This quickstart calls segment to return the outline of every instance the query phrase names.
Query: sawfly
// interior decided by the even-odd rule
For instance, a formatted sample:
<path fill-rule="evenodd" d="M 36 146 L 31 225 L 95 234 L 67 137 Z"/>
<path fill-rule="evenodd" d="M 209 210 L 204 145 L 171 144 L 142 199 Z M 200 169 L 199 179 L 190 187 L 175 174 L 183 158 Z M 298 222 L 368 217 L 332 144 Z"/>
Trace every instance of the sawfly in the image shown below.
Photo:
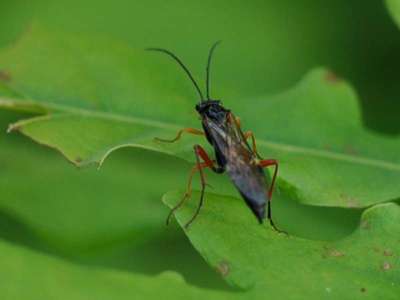
<path fill-rule="evenodd" d="M 243 132 L 240 125 L 240 120 L 228 109 L 223 106 L 220 100 L 215 100 L 210 97 L 210 72 L 211 60 L 218 41 L 212 45 L 209 51 L 206 72 L 206 99 L 189 70 L 175 54 L 168 50 L 161 48 L 148 48 L 149 51 L 157 51 L 166 54 L 175 60 L 185 72 L 193 84 L 200 97 L 200 101 L 195 107 L 200 117 L 203 130 L 192 128 L 185 128 L 178 131 L 176 137 L 170 140 L 156 138 L 157 141 L 170 143 L 178 141 L 184 133 L 205 136 L 215 153 L 215 160 L 211 159 L 204 149 L 199 145 L 194 145 L 194 154 L 197 162 L 190 172 L 187 190 L 180 202 L 172 209 L 167 219 L 167 224 L 175 211 L 180 208 L 191 195 L 193 177 L 196 172 L 200 172 L 201 190 L 199 204 L 192 218 L 186 224 L 184 228 L 188 228 L 198 215 L 203 204 L 206 185 L 205 175 L 203 169 L 208 168 L 217 173 L 226 173 L 261 225 L 267 214 L 270 225 L 279 232 L 272 219 L 271 206 L 272 194 L 278 171 L 278 161 L 274 159 L 261 159 L 257 152 L 255 137 L 251 131 Z M 271 182 L 262 168 L 273 166 L 274 170 Z M 251 148 L 247 141 L 250 137 L 252 144 Z"/>

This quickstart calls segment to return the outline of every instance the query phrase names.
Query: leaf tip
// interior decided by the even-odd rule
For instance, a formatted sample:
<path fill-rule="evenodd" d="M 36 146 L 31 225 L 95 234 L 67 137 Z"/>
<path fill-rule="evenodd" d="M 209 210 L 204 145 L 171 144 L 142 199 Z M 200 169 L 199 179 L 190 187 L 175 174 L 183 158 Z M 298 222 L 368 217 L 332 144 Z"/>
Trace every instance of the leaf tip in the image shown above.
<path fill-rule="evenodd" d="M 18 131 L 20 128 L 19 124 L 17 123 L 12 123 L 14 124 L 10 124 L 7 129 L 7 133 L 10 133 L 14 131 Z"/>
<path fill-rule="evenodd" d="M 397 224 L 392 221 L 396 219 L 400 216 L 400 207 L 397 203 L 391 202 L 386 203 L 380 204 L 373 206 L 369 208 L 364 211 L 361 217 L 360 224 L 360 229 L 372 231 L 380 230 L 384 230 L 389 232 L 393 232 L 393 230 L 398 230 Z"/>
<path fill-rule="evenodd" d="M 392 269 L 392 264 L 390 264 L 390 263 L 386 261 L 382 263 L 381 268 L 383 271 L 387 271 L 391 269 Z"/>
<path fill-rule="evenodd" d="M 217 272 L 223 276 L 221 277 L 227 277 L 229 275 L 230 271 L 230 265 L 228 261 L 223 260 L 218 263 L 216 267 Z"/>
<path fill-rule="evenodd" d="M 173 201 L 178 197 L 179 193 L 176 191 L 170 191 L 166 193 L 162 196 L 162 201 L 167 207 L 172 208 L 174 207 Z"/>
<path fill-rule="evenodd" d="M 337 74 L 330 70 L 326 70 L 328 71 L 325 71 L 324 78 L 325 81 L 331 84 L 337 84 L 343 81 L 342 78 L 338 77 Z"/>

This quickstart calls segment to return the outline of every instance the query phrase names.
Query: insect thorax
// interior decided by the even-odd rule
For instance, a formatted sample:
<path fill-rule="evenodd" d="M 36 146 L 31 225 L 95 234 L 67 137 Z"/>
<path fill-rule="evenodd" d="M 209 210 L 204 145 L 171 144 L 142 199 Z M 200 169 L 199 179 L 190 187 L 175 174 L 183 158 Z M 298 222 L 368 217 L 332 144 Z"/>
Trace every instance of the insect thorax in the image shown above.
<path fill-rule="evenodd" d="M 226 119 L 227 115 L 230 111 L 222 106 L 220 101 L 218 100 L 207 100 L 196 105 L 196 109 L 198 112 L 202 117 L 206 117 L 211 120 L 217 123 L 222 123 L 226 121 Z"/>

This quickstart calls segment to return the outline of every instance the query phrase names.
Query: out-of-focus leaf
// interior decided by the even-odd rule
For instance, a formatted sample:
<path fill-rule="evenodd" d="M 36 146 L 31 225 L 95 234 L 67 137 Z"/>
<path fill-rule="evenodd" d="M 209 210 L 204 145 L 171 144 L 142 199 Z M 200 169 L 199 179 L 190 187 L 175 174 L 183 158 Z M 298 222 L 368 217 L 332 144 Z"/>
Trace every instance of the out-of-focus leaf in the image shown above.
<path fill-rule="evenodd" d="M 399 27 L 400 27 L 400 1 L 398 0 L 386 0 L 386 4 L 393 18 Z"/>
<path fill-rule="evenodd" d="M 249 217 L 250 212 L 236 199 L 207 193 L 204 207 L 189 229 L 185 230 L 192 243 L 208 262 L 221 273 L 230 284 L 244 288 L 251 288 L 254 298 L 263 296 L 267 291 L 270 298 L 281 298 L 283 294 L 285 299 L 323 299 L 331 297 L 335 299 L 359 299 L 363 297 L 390 299 L 397 299 L 400 292 L 400 273 L 398 257 L 400 226 L 398 222 L 400 215 L 400 207 L 394 203 L 381 204 L 368 209 L 363 213 L 359 227 L 354 233 L 342 240 L 334 242 L 324 242 L 302 239 L 276 232 L 268 225 L 261 226 L 253 219 Z M 189 204 L 177 211 L 176 216 L 180 224 L 184 225 L 192 215 L 195 208 L 195 204 Z M 164 200 L 170 208 L 179 200 L 181 193 L 171 192 L 164 196 Z"/>
<path fill-rule="evenodd" d="M 2 136 L 0 161 L 1 167 L 0 188 L 2 192 L 0 203 L 12 214 L 33 226 L 36 232 L 45 239 L 56 242 L 58 238 L 64 248 L 72 248 L 90 244 L 105 244 L 113 240 L 123 239 L 130 235 L 148 239 L 144 233 L 158 234 L 165 228 L 165 217 L 169 212 L 159 204 L 161 196 L 167 187 L 180 187 L 185 184 L 187 165 L 183 161 L 167 159 L 165 155 L 153 154 L 138 149 L 118 154 L 101 172 L 92 168 L 79 170 L 65 163 L 47 149 L 35 147 L 29 142 L 3 138 Z M 164 180 L 154 181 L 155 173 Z"/>
<path fill-rule="evenodd" d="M 0 8 L 0 42 L 15 41 L 18 27 L 20 33 L 25 31 L 31 16 L 55 31 L 66 30 L 79 34 L 84 33 L 91 35 L 105 34 L 125 41 L 133 47 L 142 48 L 156 46 L 169 48 L 179 54 L 194 72 L 202 79 L 206 53 L 212 41 L 223 39 L 223 46 L 218 51 L 218 58 L 213 63 L 218 72 L 213 72 L 212 78 L 214 95 L 223 95 L 225 99 L 236 99 L 284 89 L 298 80 L 307 70 L 320 65 L 328 66 L 351 81 L 359 92 L 364 119 L 370 128 L 394 134 L 400 132 L 398 96 L 398 88 L 400 61 L 397 54 L 400 50 L 400 37 L 382 1 L 350 1 L 340 0 L 328 2 L 310 1 L 306 4 L 289 0 L 277 1 L 256 1 L 244 4 L 240 1 L 221 0 L 217 2 L 210 0 L 199 2 L 172 0 L 167 3 L 161 0 L 153 0 L 146 2 L 123 0 L 107 1 L 97 0 L 75 1 L 56 1 L 38 0 L 33 2 L 19 1 L 5 2 Z"/>
<path fill-rule="evenodd" d="M 100 300 L 105 299 L 159 299 L 161 292 L 164 299 L 234 299 L 242 295 L 229 292 L 201 289 L 187 284 L 179 274 L 171 271 L 153 277 L 137 274 L 77 266 L 61 260 L 39 254 L 23 248 L 12 245 L 0 240 L 0 263 L 2 267 L 0 271 L 1 281 L 0 280 L 1 298 L 5 300 L 24 299 L 40 299 L 44 300 L 65 299 L 83 300 L 92 299 Z"/>

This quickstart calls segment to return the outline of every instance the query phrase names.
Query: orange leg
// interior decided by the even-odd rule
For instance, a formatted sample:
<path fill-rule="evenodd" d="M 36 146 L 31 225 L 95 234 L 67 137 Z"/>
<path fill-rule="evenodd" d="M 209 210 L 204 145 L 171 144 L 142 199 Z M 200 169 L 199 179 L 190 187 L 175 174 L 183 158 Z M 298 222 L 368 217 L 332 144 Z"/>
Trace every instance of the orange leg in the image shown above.
<path fill-rule="evenodd" d="M 194 174 L 198 171 L 200 172 L 201 186 L 201 194 L 199 204 L 194 215 L 192 217 L 185 225 L 186 230 L 198 215 L 203 204 L 205 190 L 206 184 L 205 178 L 203 170 L 205 168 L 210 168 L 216 172 L 220 172 L 221 168 L 215 165 L 215 161 L 211 160 L 203 148 L 199 145 L 195 145 L 194 149 L 196 160 L 196 165 L 192 169 L 189 176 L 189 180 L 187 190 L 184 195 L 180 202 L 173 208 L 168 216 L 167 220 L 167 224 L 169 223 L 170 219 L 175 211 L 181 207 L 188 198 L 190 198 L 192 190 L 192 181 Z M 200 163 L 200 157 L 204 162 Z"/>
<path fill-rule="evenodd" d="M 235 121 L 238 127 L 241 128 L 241 121 L 239 117 L 235 117 Z"/>
<path fill-rule="evenodd" d="M 252 145 L 253 151 L 259 159 L 260 157 L 260 156 L 257 151 L 256 143 L 254 135 L 252 131 L 248 131 L 244 133 L 244 137 L 247 139 L 250 138 L 252 139 Z"/>
<path fill-rule="evenodd" d="M 260 160 L 259 165 L 262 167 L 274 166 L 275 167 L 271 185 L 268 191 L 267 212 L 267 217 L 269 220 L 270 224 L 277 232 L 281 232 L 287 234 L 286 232 L 278 229 L 275 225 L 272 219 L 271 204 L 273 189 L 275 184 L 278 171 L 278 161 L 274 159 L 268 159 L 264 160 Z"/>
<path fill-rule="evenodd" d="M 246 140 L 249 138 L 253 139 L 252 140 L 252 145 L 253 151 L 259 159 L 260 157 L 260 156 L 257 151 L 256 141 L 254 135 L 252 131 L 248 131 L 244 133 L 244 136 Z M 239 117 L 234 116 L 231 114 L 229 114 L 230 121 L 231 120 L 233 119 L 239 129 L 241 128 L 241 122 Z"/>
<path fill-rule="evenodd" d="M 265 167 L 273 166 L 275 167 L 273 176 L 272 180 L 271 185 L 268 192 L 268 200 L 271 201 L 272 197 L 273 190 L 275 183 L 278 171 L 278 161 L 274 159 L 268 159 L 264 160 L 261 160 L 259 163 L 260 166 L 264 168 Z"/>
<path fill-rule="evenodd" d="M 185 201 L 191 197 L 192 189 L 192 181 L 195 174 L 197 172 L 201 169 L 209 167 L 210 166 L 206 163 L 201 163 L 199 166 L 196 162 L 196 165 L 191 169 L 189 177 L 187 189 L 183 197 L 178 203 L 175 207 L 172 208 L 167 218 L 167 222 L 166 220 L 167 225 L 168 225 L 172 216 L 175 212 L 177 210 L 185 203 Z"/>
<path fill-rule="evenodd" d="M 235 116 L 234 116 L 230 111 L 227 116 L 229 122 L 234 122 L 237 126 L 239 129 L 241 125 L 240 118 Z"/>
<path fill-rule="evenodd" d="M 193 128 L 185 128 L 180 130 L 179 130 L 175 138 L 169 140 L 167 139 L 155 138 L 156 141 L 163 142 L 172 143 L 180 139 L 183 133 L 187 133 L 195 135 L 204 135 L 204 132 L 200 130 Z"/>

